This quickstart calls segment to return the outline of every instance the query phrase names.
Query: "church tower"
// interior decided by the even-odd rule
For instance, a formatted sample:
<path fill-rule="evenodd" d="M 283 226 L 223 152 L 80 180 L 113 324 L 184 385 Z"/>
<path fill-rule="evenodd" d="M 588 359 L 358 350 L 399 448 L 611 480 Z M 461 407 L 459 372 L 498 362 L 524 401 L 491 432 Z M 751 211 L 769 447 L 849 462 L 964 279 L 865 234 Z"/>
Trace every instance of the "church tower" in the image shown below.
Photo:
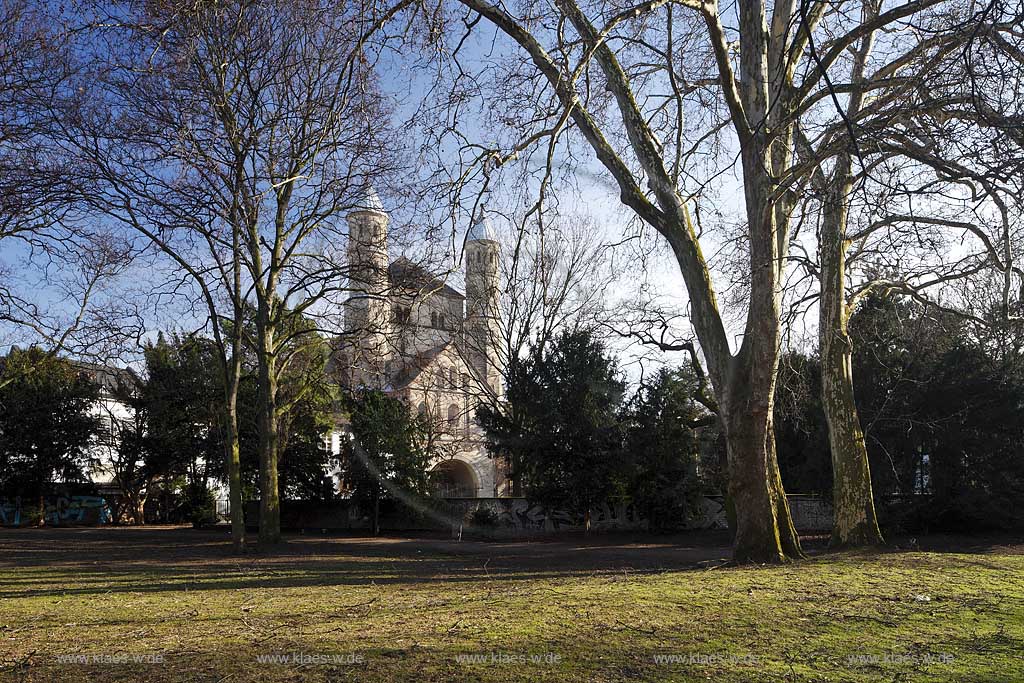
<path fill-rule="evenodd" d="M 474 221 L 467 235 L 465 247 L 466 317 L 465 322 L 467 353 L 469 362 L 497 396 L 502 395 L 499 349 L 500 330 L 499 323 L 499 292 L 498 269 L 499 245 L 494 231 L 482 208 L 481 213 Z"/>
<path fill-rule="evenodd" d="M 387 231 L 389 218 L 377 193 L 372 187 L 368 187 L 347 216 L 349 232 L 347 249 L 351 294 L 345 305 L 346 359 L 351 369 L 351 380 L 354 385 L 382 386 L 385 380 L 385 367 L 392 354 L 391 308 L 389 304 L 390 290 L 388 272 Z"/>

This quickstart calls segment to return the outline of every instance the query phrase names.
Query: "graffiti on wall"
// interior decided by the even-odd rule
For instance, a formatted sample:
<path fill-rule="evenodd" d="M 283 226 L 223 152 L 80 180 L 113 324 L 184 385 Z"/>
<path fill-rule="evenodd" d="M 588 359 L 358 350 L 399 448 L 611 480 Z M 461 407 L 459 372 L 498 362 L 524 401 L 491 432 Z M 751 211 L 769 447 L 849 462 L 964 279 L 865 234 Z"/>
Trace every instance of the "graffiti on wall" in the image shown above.
<path fill-rule="evenodd" d="M 548 510 L 539 505 L 530 503 L 524 499 L 492 498 L 488 499 L 477 499 L 463 508 L 465 522 L 470 522 L 475 511 L 480 508 L 489 509 L 493 514 L 495 526 L 515 532 L 548 532 L 579 529 L 584 525 L 582 515 L 574 515 L 562 510 Z M 829 501 L 815 496 L 790 495 L 789 500 L 795 527 L 802 532 L 827 531 L 832 527 L 832 511 Z M 603 504 L 592 512 L 591 528 L 607 530 L 634 530 L 647 528 L 646 521 L 633 506 L 619 503 L 615 505 Z M 729 528 L 725 500 L 720 496 L 708 496 L 702 498 L 689 517 L 682 522 L 681 529 L 725 530 Z"/>
<path fill-rule="evenodd" d="M 104 497 L 90 495 L 49 496 L 43 500 L 43 523 L 48 526 L 89 525 L 109 524 L 112 520 L 110 508 Z M 31 503 L 18 497 L 13 499 L 0 499 L 0 526 L 11 526 L 34 525 L 38 522 L 39 512 L 38 503 Z"/>

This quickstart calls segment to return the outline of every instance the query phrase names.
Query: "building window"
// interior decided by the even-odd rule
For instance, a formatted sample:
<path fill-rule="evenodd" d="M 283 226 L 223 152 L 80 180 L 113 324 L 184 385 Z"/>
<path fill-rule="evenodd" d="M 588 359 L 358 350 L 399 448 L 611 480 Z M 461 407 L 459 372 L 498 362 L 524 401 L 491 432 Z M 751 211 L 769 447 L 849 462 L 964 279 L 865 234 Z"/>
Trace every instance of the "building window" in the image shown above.
<path fill-rule="evenodd" d="M 425 417 L 427 414 L 428 408 L 425 402 L 421 402 L 418 407 L 417 412 L 420 417 Z"/>
<path fill-rule="evenodd" d="M 437 328 L 438 324 L 438 317 L 436 312 L 431 312 L 431 327 L 436 328 Z"/>
<path fill-rule="evenodd" d="M 438 324 L 437 326 L 441 329 L 445 329 L 445 318 L 443 314 L 438 315 Z"/>
<path fill-rule="evenodd" d="M 458 389 L 458 373 L 454 367 L 449 370 L 449 387 L 452 389 Z"/>
<path fill-rule="evenodd" d="M 913 489 L 914 493 L 920 495 L 931 494 L 930 469 L 930 458 L 929 454 L 921 454 L 919 459 L 915 466 Z"/>
<path fill-rule="evenodd" d="M 459 409 L 458 405 L 453 403 L 448 408 L 448 421 L 450 429 L 455 429 L 458 427 L 459 417 Z"/>

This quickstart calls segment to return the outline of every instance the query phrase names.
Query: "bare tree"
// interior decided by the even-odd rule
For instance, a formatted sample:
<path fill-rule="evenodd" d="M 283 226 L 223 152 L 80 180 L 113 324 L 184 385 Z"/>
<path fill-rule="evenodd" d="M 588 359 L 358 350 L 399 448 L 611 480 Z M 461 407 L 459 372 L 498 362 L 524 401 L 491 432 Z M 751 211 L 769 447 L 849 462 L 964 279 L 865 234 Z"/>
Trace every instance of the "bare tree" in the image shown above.
<path fill-rule="evenodd" d="M 66 144 L 83 164 L 76 185 L 83 203 L 147 237 L 188 277 L 208 315 L 208 325 L 222 354 L 229 441 L 227 453 L 236 541 L 242 533 L 236 406 L 245 308 L 251 305 L 259 381 L 260 541 L 273 544 L 281 538 L 277 467 L 281 444 L 281 418 L 296 397 L 281 398 L 278 382 L 306 338 L 315 346 L 321 341 L 315 328 L 298 322 L 321 304 L 332 304 L 349 288 L 348 275 L 339 253 L 348 236 L 343 216 L 358 206 L 372 179 L 387 171 L 386 113 L 372 83 L 372 65 L 354 58 L 351 48 L 361 18 L 357 9 L 313 0 L 298 3 L 268 1 L 203 5 L 188 3 L 98 5 L 91 27 L 93 98 L 67 97 L 54 118 Z"/>
<path fill-rule="evenodd" d="M 854 306 L 867 292 L 885 289 L 934 303 L 942 286 L 993 269 L 1003 274 L 1004 311 L 1016 269 L 1009 245 L 1013 232 L 1010 216 L 1021 178 L 1019 154 L 993 159 L 986 151 L 986 140 L 1007 138 L 1005 114 L 1001 123 L 993 126 L 981 93 L 964 97 L 975 67 L 971 54 L 982 43 L 1021 65 L 1019 51 L 1004 49 L 1013 40 L 1014 20 L 994 2 L 973 11 L 950 4 L 920 19 L 920 27 L 930 29 L 895 49 L 886 38 L 878 55 L 875 30 L 864 33 L 847 60 L 848 76 L 842 89 L 829 82 L 829 99 L 841 114 L 840 119 L 823 125 L 811 115 L 796 131 L 800 156 L 817 167 L 811 177 L 808 203 L 820 216 L 817 242 L 820 281 L 819 324 L 823 405 L 828 422 L 834 481 L 834 545 L 878 544 L 882 539 L 876 520 L 866 446 L 853 398 L 852 344 L 847 327 Z M 860 7 L 862 21 L 869 24 L 882 8 L 870 0 Z"/>
<path fill-rule="evenodd" d="M 110 288 L 132 263 L 136 251 L 131 243 L 119 240 L 100 227 L 81 221 L 73 209 L 68 185 L 67 158 L 47 143 L 47 127 L 41 113 L 56 92 L 75 75 L 68 54 L 69 32 L 47 7 L 21 0 L 0 1 L 0 149 L 0 244 L 7 260 L 0 264 L 0 321 L 9 333 L 8 343 L 25 343 L 43 347 L 50 357 L 61 353 L 103 361 L 122 333 L 139 332 L 140 318 L 131 304 L 117 301 Z M 39 295 L 40 289 L 47 291 L 47 298 Z"/>
<path fill-rule="evenodd" d="M 381 17 L 381 25 L 402 8 L 421 13 L 438 36 L 445 35 L 437 17 L 454 16 L 447 74 L 451 74 L 447 126 L 451 143 L 464 151 L 463 166 L 477 168 L 485 184 L 515 160 L 541 156 L 540 197 L 557 168 L 579 160 L 579 150 L 587 150 L 616 185 L 621 203 L 670 244 L 687 290 L 691 320 L 714 392 L 728 445 L 730 495 L 736 509 L 735 560 L 779 562 L 802 554 L 782 486 L 774 450 L 772 407 L 779 355 L 781 304 L 793 216 L 801 188 L 818 163 L 794 155 L 795 125 L 812 109 L 825 118 L 838 115 L 819 106 L 833 89 L 848 90 L 841 61 L 872 30 L 885 30 L 895 52 L 915 29 L 910 19 L 927 14 L 940 0 L 898 3 L 867 17 L 850 11 L 851 3 L 745 2 L 727 8 L 714 2 L 647 2 L 627 7 L 606 3 L 494 4 L 485 0 L 459 0 L 463 9 L 436 13 L 407 1 Z M 736 160 L 742 184 L 743 249 L 747 255 L 742 340 L 734 352 L 704 250 L 715 240 L 705 221 L 712 196 L 706 191 Z M 459 50 L 475 35 L 492 27 L 498 33 L 490 58 L 469 60 Z M 488 136 L 475 135 L 461 104 L 472 97 L 484 100 L 489 111 L 481 113 Z M 382 42 L 397 39 L 385 29 Z"/>

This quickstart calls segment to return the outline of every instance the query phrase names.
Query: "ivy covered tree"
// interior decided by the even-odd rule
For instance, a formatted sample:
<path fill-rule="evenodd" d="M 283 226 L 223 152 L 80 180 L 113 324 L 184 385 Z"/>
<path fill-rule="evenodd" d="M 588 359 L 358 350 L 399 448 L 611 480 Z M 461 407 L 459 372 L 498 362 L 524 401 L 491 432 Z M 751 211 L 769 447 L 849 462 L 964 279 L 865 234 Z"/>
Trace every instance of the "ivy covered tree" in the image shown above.
<path fill-rule="evenodd" d="M 623 422 L 625 429 L 625 450 L 629 471 L 629 496 L 653 530 L 666 530 L 681 527 L 700 503 L 702 488 L 698 470 L 701 443 L 698 430 L 705 427 L 714 429 L 715 418 L 694 399 L 699 381 L 690 368 L 685 366 L 676 369 L 662 368 L 655 374 L 653 379 L 644 383 L 623 410 Z"/>
<path fill-rule="evenodd" d="M 433 454 L 417 445 L 425 442 L 416 435 L 426 427 L 423 417 L 413 415 L 405 403 L 378 390 L 361 389 L 346 397 L 345 403 L 350 423 L 350 437 L 342 442 L 342 476 L 351 493 L 354 501 L 371 512 L 373 533 L 379 535 L 381 506 L 384 501 L 401 501 L 410 497 L 422 497 L 428 494 L 429 483 L 427 473 Z"/>
<path fill-rule="evenodd" d="M 39 519 L 43 519 L 44 497 L 54 482 L 87 482 L 91 446 L 100 429 L 99 417 L 93 410 L 98 398 L 98 389 L 92 381 L 69 362 L 33 347 L 25 350 L 14 348 L 0 363 L 0 378 L 10 381 L 0 381 L 0 495 L 39 501 Z"/>
<path fill-rule="evenodd" d="M 986 528 L 1024 528 L 1024 409 L 1024 357 L 1018 352 L 1002 353 L 986 344 L 988 329 L 967 318 L 915 303 L 879 296 L 866 299 L 850 324 L 860 349 L 854 352 L 854 372 L 857 379 L 857 403 L 866 427 L 867 447 L 880 494 L 927 494 L 911 523 L 954 530 Z"/>
<path fill-rule="evenodd" d="M 591 512 L 595 506 L 625 494 L 627 470 L 623 454 L 623 433 L 618 414 L 624 399 L 625 385 L 614 358 L 589 330 L 564 331 L 546 345 L 531 345 L 525 358 L 518 360 L 508 374 L 507 405 L 499 407 L 484 406 L 478 412 L 478 419 L 485 431 L 489 452 L 508 459 L 513 477 L 520 480 L 525 496 L 551 509 L 560 508 L 583 515 L 585 527 L 589 528 Z"/>
<path fill-rule="evenodd" d="M 993 339 L 1007 340 L 1020 333 L 982 326 L 967 318 L 913 302 L 875 294 L 864 299 L 851 319 L 850 331 L 855 343 L 853 358 L 857 408 L 863 422 L 875 493 L 886 525 L 903 525 L 914 529 L 939 528 L 951 530 L 1024 527 L 1024 435 L 1024 356 L 1013 345 L 993 344 Z M 776 417 L 780 453 L 788 454 L 779 462 L 788 490 L 829 494 L 832 478 L 826 425 L 820 399 L 818 358 L 794 353 L 785 358 Z"/>
<path fill-rule="evenodd" d="M 821 367 L 818 357 L 795 352 L 785 353 L 780 362 L 779 382 L 774 409 L 775 435 L 780 466 L 787 490 L 793 493 L 831 496 L 833 484 L 828 428 L 821 400 Z"/>

